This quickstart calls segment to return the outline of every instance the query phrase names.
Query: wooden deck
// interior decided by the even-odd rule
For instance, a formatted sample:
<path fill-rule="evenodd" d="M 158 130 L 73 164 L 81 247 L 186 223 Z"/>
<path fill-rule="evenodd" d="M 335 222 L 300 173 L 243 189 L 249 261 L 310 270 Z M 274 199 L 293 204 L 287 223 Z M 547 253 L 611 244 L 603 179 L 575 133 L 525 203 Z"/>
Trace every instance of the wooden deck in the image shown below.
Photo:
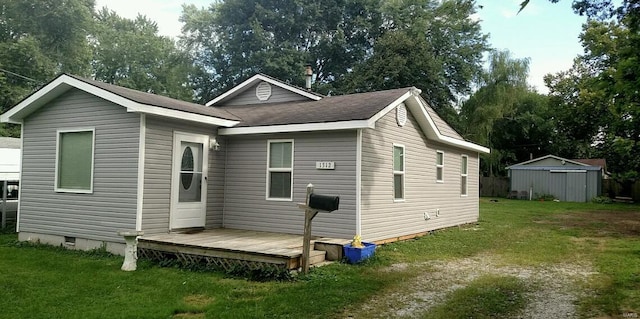
<path fill-rule="evenodd" d="M 300 265 L 300 258 L 302 254 L 303 236 L 299 235 L 231 229 L 212 229 L 189 233 L 175 233 L 141 236 L 138 241 L 138 249 L 140 257 L 159 260 L 170 258 L 175 258 L 185 263 L 205 263 L 210 266 L 219 268 L 230 269 L 239 265 L 253 269 L 267 267 L 285 269 L 297 269 Z M 310 258 L 311 264 L 325 261 L 325 251 L 312 250 Z M 312 248 L 316 241 L 336 243 L 335 239 L 312 238 Z"/>

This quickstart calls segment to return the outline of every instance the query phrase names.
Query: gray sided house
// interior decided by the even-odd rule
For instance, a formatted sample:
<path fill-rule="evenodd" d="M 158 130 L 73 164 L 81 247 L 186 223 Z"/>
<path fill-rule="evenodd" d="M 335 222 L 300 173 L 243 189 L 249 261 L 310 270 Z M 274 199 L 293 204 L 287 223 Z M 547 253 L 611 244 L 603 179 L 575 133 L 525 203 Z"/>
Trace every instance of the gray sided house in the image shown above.
<path fill-rule="evenodd" d="M 487 148 L 466 141 L 443 121 L 420 96 L 420 91 L 414 87 L 384 91 L 331 97 L 325 97 L 260 74 L 254 76 L 203 106 L 63 74 L 0 116 L 1 122 L 22 123 L 23 154 L 18 229 L 20 240 L 35 240 L 55 244 L 68 244 L 81 249 L 98 247 L 104 243 L 110 251 L 121 253 L 123 240 L 116 233 L 122 229 L 143 230 L 145 235 L 166 233 L 187 228 L 221 228 L 303 234 L 304 213 L 295 205 L 305 200 L 306 185 L 312 182 L 317 193 L 341 196 L 340 209 L 332 214 L 319 214 L 313 221 L 313 236 L 351 238 L 358 233 L 366 241 L 386 241 L 419 234 L 435 229 L 478 221 L 479 153 L 490 152 Z"/>
<path fill-rule="evenodd" d="M 507 167 L 510 178 L 512 191 L 525 192 L 534 198 L 543 195 L 552 195 L 556 198 L 562 201 L 577 202 L 586 202 L 601 194 L 602 185 L 603 167 L 586 164 L 587 160 L 572 160 L 550 155 L 546 156 L 534 159 Z"/>

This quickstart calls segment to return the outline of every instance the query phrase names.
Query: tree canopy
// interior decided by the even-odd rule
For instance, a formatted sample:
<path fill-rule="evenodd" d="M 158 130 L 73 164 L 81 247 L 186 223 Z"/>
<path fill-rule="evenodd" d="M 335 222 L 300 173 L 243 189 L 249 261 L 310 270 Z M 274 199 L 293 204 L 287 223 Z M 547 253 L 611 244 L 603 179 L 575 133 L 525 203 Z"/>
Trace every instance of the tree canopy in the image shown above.
<path fill-rule="evenodd" d="M 478 22 L 469 18 L 475 11 L 475 2 L 466 0 L 427 1 L 336 0 L 329 2 L 254 0 L 229 0 L 199 9 L 194 6 L 185 6 L 182 18 L 184 24 L 182 41 L 189 49 L 200 71 L 197 75 L 199 100 L 206 101 L 257 72 L 266 73 L 295 85 L 303 84 L 303 68 L 307 62 L 314 67 L 316 91 L 327 94 L 339 94 L 377 90 L 407 86 L 416 86 L 422 89 L 424 97 L 448 119 L 455 120 L 452 104 L 458 95 L 470 93 L 470 83 L 481 69 L 482 55 L 488 48 L 486 36 L 482 33 Z"/>
<path fill-rule="evenodd" d="M 193 93 L 188 77 L 192 69 L 191 63 L 185 54 L 177 48 L 173 40 L 167 37 L 158 35 L 157 24 L 143 16 L 139 15 L 133 20 L 120 17 L 114 12 L 104 8 L 96 13 L 94 31 L 90 39 L 92 45 L 93 57 L 91 64 L 92 74 L 96 80 L 180 99 L 189 100 L 193 99 Z"/>

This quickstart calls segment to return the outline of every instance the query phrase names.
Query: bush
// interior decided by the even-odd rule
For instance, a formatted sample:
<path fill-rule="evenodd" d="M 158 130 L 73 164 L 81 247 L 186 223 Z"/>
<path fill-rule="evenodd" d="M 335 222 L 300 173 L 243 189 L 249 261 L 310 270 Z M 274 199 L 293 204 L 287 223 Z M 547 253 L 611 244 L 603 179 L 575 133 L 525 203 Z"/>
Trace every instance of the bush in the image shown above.
<path fill-rule="evenodd" d="M 556 199 L 554 195 L 548 194 L 536 194 L 537 198 L 536 196 L 535 200 L 544 201 L 552 201 Z"/>
<path fill-rule="evenodd" d="M 591 200 L 593 203 L 602 204 L 608 204 L 613 203 L 613 200 L 610 198 L 606 196 L 599 196 L 595 197 Z"/>

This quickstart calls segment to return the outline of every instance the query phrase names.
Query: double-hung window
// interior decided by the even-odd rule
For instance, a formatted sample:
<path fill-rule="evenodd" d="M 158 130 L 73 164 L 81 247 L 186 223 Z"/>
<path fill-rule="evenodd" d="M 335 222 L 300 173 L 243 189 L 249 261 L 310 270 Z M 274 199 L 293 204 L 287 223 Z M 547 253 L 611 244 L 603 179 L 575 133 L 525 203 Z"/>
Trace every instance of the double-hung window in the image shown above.
<path fill-rule="evenodd" d="M 440 151 L 436 151 L 436 181 L 439 182 L 443 182 L 444 180 L 443 173 L 444 175 L 444 152 Z"/>
<path fill-rule="evenodd" d="M 468 159 L 467 155 L 462 155 L 461 160 L 461 195 L 463 196 L 467 196 L 468 186 L 467 187 L 468 173 Z"/>
<path fill-rule="evenodd" d="M 404 200 L 404 187 L 405 165 L 405 150 L 404 146 L 395 144 L 393 146 L 393 181 L 394 201 L 400 201 Z"/>
<path fill-rule="evenodd" d="M 57 130 L 57 144 L 55 174 L 55 191 L 60 192 L 89 193 L 93 192 L 94 141 L 95 131 L 94 127 L 86 129 Z"/>
<path fill-rule="evenodd" d="M 294 145 L 293 140 L 268 140 L 268 147 L 267 190 L 267 199 L 272 200 L 292 200 L 293 178 L 293 151 Z"/>

